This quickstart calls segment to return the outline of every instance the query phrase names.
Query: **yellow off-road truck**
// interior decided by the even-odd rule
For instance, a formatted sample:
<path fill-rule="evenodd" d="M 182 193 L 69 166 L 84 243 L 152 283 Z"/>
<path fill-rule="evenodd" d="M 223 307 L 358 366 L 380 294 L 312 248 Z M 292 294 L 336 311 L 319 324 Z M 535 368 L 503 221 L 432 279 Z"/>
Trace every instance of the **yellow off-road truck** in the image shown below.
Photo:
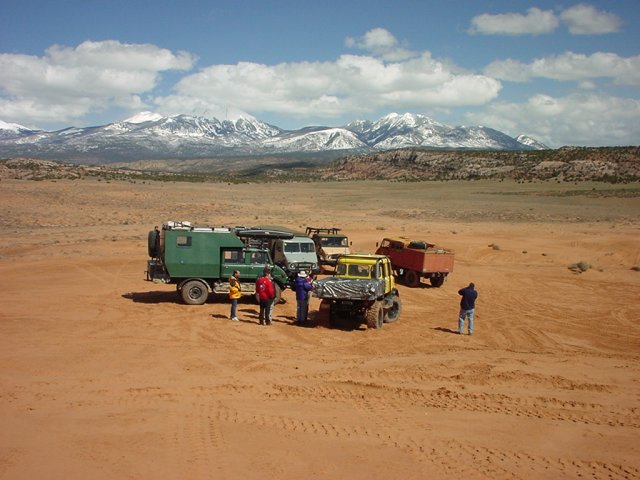
<path fill-rule="evenodd" d="M 399 318 L 402 307 L 398 291 L 395 286 L 395 282 L 391 263 L 388 257 L 383 255 L 363 254 L 340 255 L 336 260 L 336 268 L 333 276 L 314 281 L 313 295 L 321 300 L 318 316 L 319 321 L 327 321 L 332 325 L 337 325 L 341 321 L 348 321 L 359 325 L 364 323 L 370 328 L 377 329 L 382 328 L 383 324 L 394 322 Z"/>

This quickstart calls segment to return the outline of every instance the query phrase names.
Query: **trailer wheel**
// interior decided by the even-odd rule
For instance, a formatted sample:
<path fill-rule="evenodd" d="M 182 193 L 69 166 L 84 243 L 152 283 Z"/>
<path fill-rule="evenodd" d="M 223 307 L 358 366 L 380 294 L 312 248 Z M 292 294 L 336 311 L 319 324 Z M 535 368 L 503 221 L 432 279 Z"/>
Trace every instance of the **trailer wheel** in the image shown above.
<path fill-rule="evenodd" d="M 202 281 L 198 280 L 192 280 L 185 283 L 180 290 L 181 295 L 184 302 L 190 305 L 201 305 L 205 303 L 208 297 L 208 290 L 206 285 Z"/>
<path fill-rule="evenodd" d="M 430 279 L 430 283 L 433 287 L 438 288 L 442 286 L 444 282 L 445 278 L 445 275 L 437 274 L 439 275 L 432 276 Z"/>
<path fill-rule="evenodd" d="M 417 272 L 412 270 L 407 270 L 405 274 L 405 283 L 410 287 L 414 287 L 414 288 L 418 286 L 420 282 L 420 278 Z"/>
<path fill-rule="evenodd" d="M 377 301 L 372 304 L 370 308 L 366 311 L 365 316 L 368 328 L 378 329 L 382 328 L 384 321 L 384 312 L 382 306 L 380 302 Z"/>
<path fill-rule="evenodd" d="M 384 318 L 384 323 L 391 323 L 396 321 L 399 317 L 402 309 L 402 305 L 399 296 L 394 296 L 392 300 L 392 306 L 385 311 Z"/>

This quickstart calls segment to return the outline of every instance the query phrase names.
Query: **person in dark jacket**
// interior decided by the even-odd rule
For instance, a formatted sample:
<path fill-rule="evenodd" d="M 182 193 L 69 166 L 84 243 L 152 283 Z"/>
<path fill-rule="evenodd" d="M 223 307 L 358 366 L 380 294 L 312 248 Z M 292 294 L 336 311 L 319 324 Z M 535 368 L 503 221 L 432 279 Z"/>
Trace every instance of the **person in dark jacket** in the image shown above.
<path fill-rule="evenodd" d="M 460 310 L 458 324 L 458 333 L 462 334 L 464 327 L 465 316 L 468 320 L 468 334 L 472 336 L 474 324 L 474 320 L 475 302 L 478 296 L 478 293 L 475 289 L 474 283 L 470 283 L 467 287 L 460 289 L 457 293 L 462 296 L 460 303 Z"/>
<path fill-rule="evenodd" d="M 308 281 L 308 274 L 304 271 L 298 272 L 298 274 L 294 282 L 294 288 L 296 293 L 297 311 L 296 324 L 300 326 L 306 325 L 308 312 L 308 306 L 310 293 L 313 288 L 312 282 Z"/>

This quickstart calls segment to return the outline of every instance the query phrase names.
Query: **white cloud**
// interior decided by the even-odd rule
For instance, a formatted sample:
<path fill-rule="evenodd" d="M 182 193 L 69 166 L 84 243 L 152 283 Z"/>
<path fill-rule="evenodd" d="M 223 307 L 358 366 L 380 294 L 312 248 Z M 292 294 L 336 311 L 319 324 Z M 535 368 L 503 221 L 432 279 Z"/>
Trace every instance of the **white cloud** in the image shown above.
<path fill-rule="evenodd" d="M 372 56 L 341 55 L 335 62 L 307 62 L 267 65 L 244 62 L 233 65 L 215 65 L 183 78 L 176 86 L 174 95 L 153 99 L 162 110 L 206 109 L 207 105 L 216 106 L 229 104 L 255 114 L 267 112 L 299 118 L 328 118 L 372 112 L 382 108 L 401 109 L 482 105 L 494 99 L 501 88 L 500 82 L 488 76 L 457 73 L 447 64 L 432 58 L 428 51 L 420 56 L 402 61 L 389 62 Z"/>
<path fill-rule="evenodd" d="M 28 122 L 72 121 L 92 112 L 103 110 L 113 106 L 123 106 L 134 110 L 144 105 L 139 95 L 151 91 L 159 83 L 159 74 L 165 70 L 187 70 L 195 63 L 195 57 L 181 51 L 176 54 L 153 45 L 143 44 L 125 44 L 115 41 L 92 42 L 87 41 L 74 48 L 55 45 L 46 50 L 44 57 L 10 54 L 0 54 L 0 117 L 19 119 Z"/>
<path fill-rule="evenodd" d="M 482 14 L 475 17 L 471 20 L 471 27 L 468 33 L 475 34 L 498 35 L 536 35 L 549 33 L 555 30 L 559 24 L 559 20 L 552 11 L 548 10 L 544 11 L 536 7 L 528 8 L 526 16 L 518 13 L 494 14 Z"/>
<path fill-rule="evenodd" d="M 622 23 L 621 19 L 615 15 L 607 12 L 600 11 L 588 4 L 578 4 L 561 11 L 559 15 L 550 10 L 542 10 L 536 7 L 528 8 L 526 15 L 518 13 L 490 14 L 482 14 L 472 18 L 468 33 L 473 34 L 496 35 L 532 35 L 549 34 L 556 30 L 562 21 L 567 26 L 570 33 L 576 35 L 591 35 L 612 33 L 620 31 Z"/>
<path fill-rule="evenodd" d="M 552 147 L 567 145 L 596 146 L 613 145 L 635 145 L 640 137 L 640 123 L 636 121 L 640 116 L 640 100 L 633 99 L 582 93 L 559 98 L 543 95 L 534 95 L 525 103 L 509 103 L 503 102 L 490 105 L 484 112 L 475 112 L 466 116 L 467 121 L 489 125 L 513 136 L 524 133 L 537 139 Z"/>
<path fill-rule="evenodd" d="M 400 46 L 398 40 L 390 32 L 383 28 L 375 28 L 365 33 L 361 38 L 346 37 L 345 44 L 348 48 L 355 48 L 363 50 L 383 59 L 391 61 L 398 61 L 408 59 L 418 54 Z"/>
<path fill-rule="evenodd" d="M 484 70 L 485 74 L 505 81 L 524 82 L 536 78 L 545 78 L 563 81 L 579 81 L 597 78 L 611 78 L 616 84 L 621 85 L 640 86 L 640 56 L 629 57 L 625 58 L 613 53 L 597 52 L 591 55 L 578 54 L 571 52 L 566 52 L 560 55 L 536 59 L 528 64 L 511 59 L 492 62 Z"/>
<path fill-rule="evenodd" d="M 577 35 L 583 35 L 604 34 L 617 32 L 621 29 L 622 22 L 620 18 L 613 14 L 596 10 L 593 6 L 585 4 L 579 4 L 562 11 L 559 18 L 568 25 L 570 33 Z"/>

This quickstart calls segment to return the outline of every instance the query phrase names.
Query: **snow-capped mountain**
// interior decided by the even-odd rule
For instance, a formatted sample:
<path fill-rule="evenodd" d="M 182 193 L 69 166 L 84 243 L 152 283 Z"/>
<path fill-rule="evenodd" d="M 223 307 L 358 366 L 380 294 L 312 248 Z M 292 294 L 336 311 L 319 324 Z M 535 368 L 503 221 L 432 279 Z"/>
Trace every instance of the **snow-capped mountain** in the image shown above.
<path fill-rule="evenodd" d="M 545 144 L 529 136 L 525 135 L 520 135 L 515 139 L 522 144 L 530 147 L 535 150 L 545 150 L 550 148 Z"/>
<path fill-rule="evenodd" d="M 308 153 L 335 152 L 336 156 L 346 152 L 360 153 L 408 147 L 487 149 L 507 150 L 512 149 L 529 150 L 547 147 L 525 135 L 516 139 L 496 130 L 485 127 L 448 126 L 423 115 L 409 114 L 390 114 L 374 122 L 359 120 L 342 127 L 308 127 L 297 130 L 284 130 L 260 121 L 248 115 L 229 120 L 187 115 L 165 117 L 149 112 L 143 112 L 125 120 L 102 126 L 79 128 L 74 127 L 52 132 L 31 130 L 16 124 L 0 123 L 0 157 L 24 156 L 94 163 L 105 163 L 151 159 L 175 159 L 293 153 L 300 152 Z"/>
<path fill-rule="evenodd" d="M 38 132 L 38 130 L 33 130 L 18 124 L 14 123 L 8 123 L 0 120 L 0 140 L 9 139 L 16 139 L 21 137 L 28 136 L 34 134 Z"/>

